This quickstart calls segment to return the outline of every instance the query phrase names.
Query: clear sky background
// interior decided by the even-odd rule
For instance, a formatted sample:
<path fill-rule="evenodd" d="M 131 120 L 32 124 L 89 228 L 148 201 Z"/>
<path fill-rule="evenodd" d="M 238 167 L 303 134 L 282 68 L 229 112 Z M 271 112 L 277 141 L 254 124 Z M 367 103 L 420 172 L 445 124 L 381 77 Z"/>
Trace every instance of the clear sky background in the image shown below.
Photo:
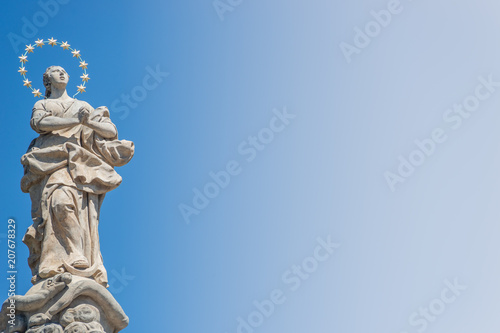
<path fill-rule="evenodd" d="M 36 134 L 28 124 L 35 100 L 17 72 L 24 44 L 51 37 L 71 43 L 89 64 L 87 92 L 77 96 L 95 106 L 108 105 L 121 138 L 136 142 L 136 155 L 130 164 L 118 169 L 124 180 L 120 187 L 107 195 L 101 211 L 100 232 L 101 248 L 110 281 L 110 289 L 131 320 L 124 332 L 295 333 L 333 333 L 495 332 L 500 329 L 500 79 L 500 44 L 498 40 L 500 4 L 491 0 L 400 0 L 354 1 L 300 0 L 220 0 L 190 1 L 115 1 L 41 0 L 3 3 L 0 25 L 2 171 L 0 253 L 6 253 L 6 220 L 15 218 L 18 229 L 18 293 L 25 293 L 30 287 L 26 248 L 20 241 L 30 222 L 30 196 L 21 192 L 19 184 L 23 171 L 19 160 Z M 35 86 L 42 89 L 42 73 L 48 65 L 62 64 L 70 74 L 69 94 L 75 94 L 81 72 L 75 59 L 66 51 L 45 46 L 28 59 L 28 76 Z M 0 298 L 7 298 L 7 281 L 0 282 Z M 8 257 L 0 256 L 2 270 Z"/>

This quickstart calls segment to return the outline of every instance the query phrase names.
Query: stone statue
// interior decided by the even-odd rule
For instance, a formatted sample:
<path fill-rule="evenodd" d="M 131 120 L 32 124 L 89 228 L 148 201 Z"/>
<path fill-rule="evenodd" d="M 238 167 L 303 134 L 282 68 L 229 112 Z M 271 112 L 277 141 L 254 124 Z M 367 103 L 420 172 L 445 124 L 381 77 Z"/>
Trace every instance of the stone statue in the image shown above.
<path fill-rule="evenodd" d="M 29 228 L 23 240 L 29 248 L 30 252 L 29 262 L 35 281 L 53 276 L 66 271 L 76 275 L 90 276 L 103 286 L 107 286 L 107 277 L 100 252 L 98 233 L 99 211 L 106 193 L 120 185 L 121 177 L 115 172 L 114 167 L 126 164 L 133 157 L 134 147 L 132 141 L 118 141 L 116 126 L 111 122 L 109 112 L 104 106 L 94 110 L 88 103 L 68 97 L 66 90 L 69 77 L 63 67 L 51 66 L 44 72 L 43 80 L 46 91 L 46 99 L 39 101 L 34 105 L 31 121 L 31 128 L 41 135 L 32 142 L 22 160 L 26 172 L 21 182 L 22 190 L 31 194 L 33 225 Z"/>
<path fill-rule="evenodd" d="M 28 229 L 23 239 L 30 252 L 28 262 L 32 272 L 34 285 L 24 297 L 16 295 L 13 299 L 19 306 L 16 310 L 16 326 L 6 325 L 6 307 L 9 303 L 9 299 L 5 302 L 0 315 L 0 332 L 92 332 L 115 333 L 127 326 L 128 318 L 110 293 L 106 290 L 108 281 L 100 250 L 98 231 L 100 209 L 106 193 L 118 187 L 122 180 L 113 168 L 127 164 L 135 154 L 133 142 L 118 139 L 117 130 L 106 107 L 92 108 L 88 103 L 69 97 L 65 89 L 70 77 L 61 66 L 50 66 L 43 75 L 43 83 L 46 89 L 45 98 L 35 103 L 31 118 L 31 126 L 39 135 L 30 145 L 21 162 L 24 167 L 24 175 L 21 181 L 22 191 L 31 195 L 33 223 Z"/>

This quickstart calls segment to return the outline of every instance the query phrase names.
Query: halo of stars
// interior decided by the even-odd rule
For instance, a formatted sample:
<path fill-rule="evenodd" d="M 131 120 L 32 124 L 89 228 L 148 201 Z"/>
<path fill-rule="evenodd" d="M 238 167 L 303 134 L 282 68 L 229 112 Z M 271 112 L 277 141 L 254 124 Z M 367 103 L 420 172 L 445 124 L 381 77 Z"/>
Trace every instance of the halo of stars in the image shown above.
<path fill-rule="evenodd" d="M 90 78 L 87 72 L 88 63 L 85 62 L 82 58 L 79 50 L 73 49 L 68 42 L 60 42 L 53 38 L 49 38 L 47 42 L 42 39 L 35 40 L 35 46 L 30 44 L 26 46 L 25 53 L 19 57 L 21 64 L 21 66 L 18 71 L 23 78 L 23 85 L 30 89 L 35 98 L 38 97 L 42 97 L 42 94 L 39 89 L 35 89 L 32 85 L 32 81 L 29 81 L 26 74 L 28 72 L 25 67 L 26 62 L 28 62 L 28 54 L 33 53 L 36 48 L 41 48 L 46 44 L 52 47 L 59 45 L 63 50 L 68 50 L 72 53 L 73 57 L 77 58 L 80 63 L 79 66 L 83 71 L 83 75 L 79 77 L 82 79 L 82 84 L 77 86 L 78 91 L 73 97 L 73 98 L 80 93 L 84 93 L 86 88 L 86 84 Z"/>

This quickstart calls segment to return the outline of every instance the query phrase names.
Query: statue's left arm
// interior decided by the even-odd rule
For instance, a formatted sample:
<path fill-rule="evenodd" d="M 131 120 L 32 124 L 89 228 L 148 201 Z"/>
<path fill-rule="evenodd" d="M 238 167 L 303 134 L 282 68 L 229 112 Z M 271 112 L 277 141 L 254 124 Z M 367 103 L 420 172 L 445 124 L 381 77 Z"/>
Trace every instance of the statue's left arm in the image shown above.
<path fill-rule="evenodd" d="M 82 132 L 82 147 L 92 152 L 103 159 L 107 163 L 113 167 L 122 166 L 128 163 L 134 155 L 134 146 L 133 142 L 126 140 L 119 140 L 117 130 L 110 118 L 110 112 L 106 107 L 102 106 L 95 109 L 90 115 Z"/>
<path fill-rule="evenodd" d="M 112 139 L 116 137 L 117 135 L 117 131 L 115 125 L 109 121 L 99 121 L 91 120 L 90 117 L 90 111 L 82 120 L 82 125 L 83 125 L 93 130 L 102 137 L 106 139 Z M 85 107 L 80 108 L 85 110 Z"/>
<path fill-rule="evenodd" d="M 82 122 L 82 124 L 88 127 L 96 132 L 101 136 L 106 139 L 111 139 L 115 137 L 116 137 L 117 133 L 115 126 L 109 123 L 99 122 L 89 120 Z"/>

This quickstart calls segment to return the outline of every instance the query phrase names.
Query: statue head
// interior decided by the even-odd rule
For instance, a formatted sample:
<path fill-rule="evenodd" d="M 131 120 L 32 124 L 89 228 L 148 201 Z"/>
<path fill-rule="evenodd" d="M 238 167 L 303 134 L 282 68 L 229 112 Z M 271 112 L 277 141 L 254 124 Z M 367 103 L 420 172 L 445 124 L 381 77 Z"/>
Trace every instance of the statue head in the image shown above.
<path fill-rule="evenodd" d="M 51 94 L 53 85 L 59 89 L 65 89 L 69 81 L 69 76 L 65 70 L 60 66 L 49 66 L 43 75 L 43 84 L 46 90 L 45 95 L 46 98 L 49 98 Z"/>

